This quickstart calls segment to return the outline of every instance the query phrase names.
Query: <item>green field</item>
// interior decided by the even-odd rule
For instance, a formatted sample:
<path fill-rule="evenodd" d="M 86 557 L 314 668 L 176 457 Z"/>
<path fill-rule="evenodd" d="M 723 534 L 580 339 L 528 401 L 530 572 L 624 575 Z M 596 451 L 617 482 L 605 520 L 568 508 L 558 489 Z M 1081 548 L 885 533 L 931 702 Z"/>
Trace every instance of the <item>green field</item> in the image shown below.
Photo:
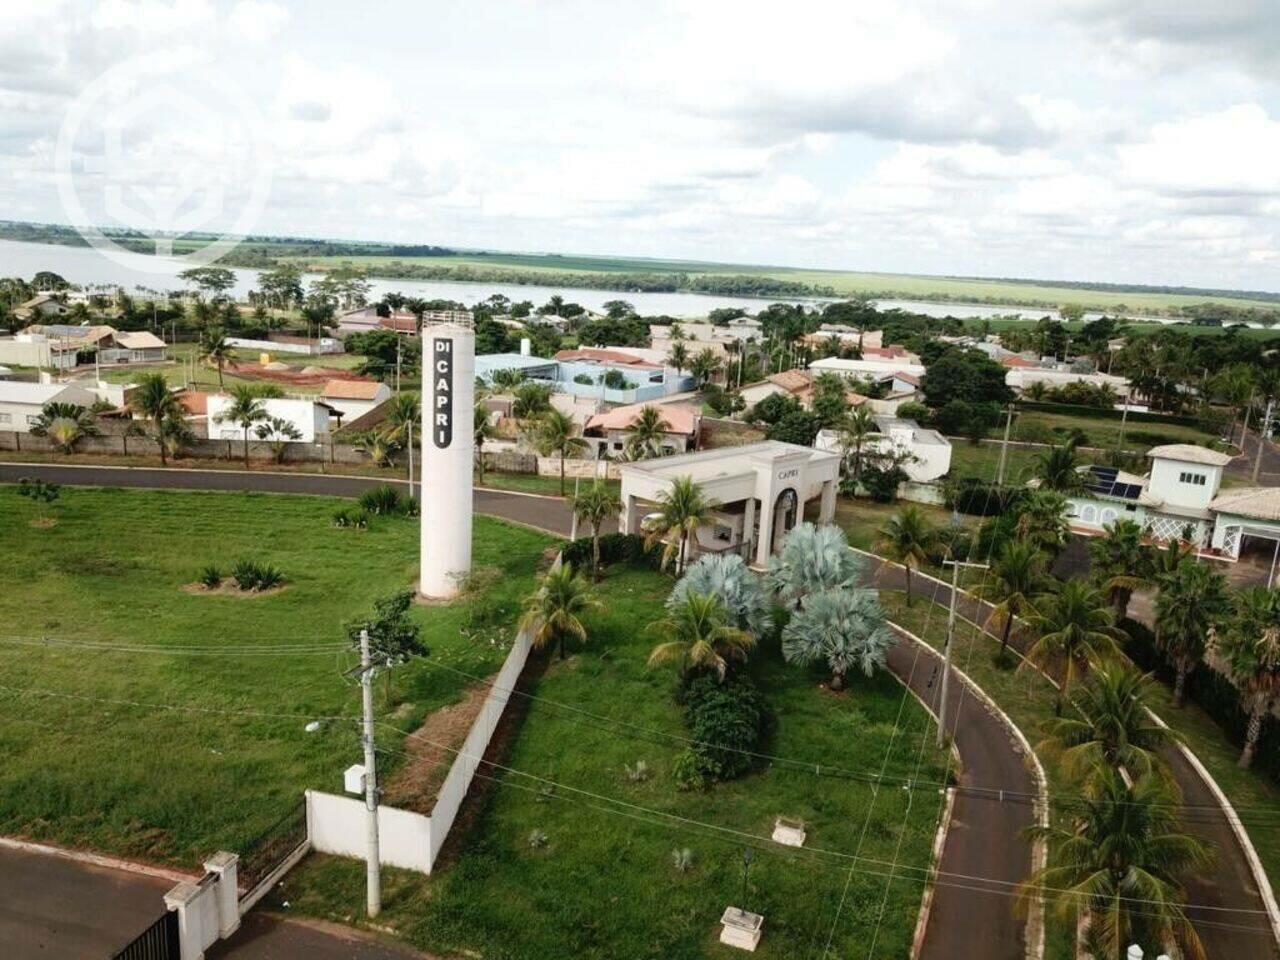
<path fill-rule="evenodd" d="M 936 790 L 919 788 L 908 805 L 908 792 L 898 788 L 873 791 L 868 783 L 766 764 L 744 778 L 699 792 L 679 792 L 671 776 L 672 760 L 682 746 L 666 738 L 684 736 L 670 670 L 646 670 L 645 657 L 656 639 L 642 628 L 657 617 L 672 580 L 656 574 L 613 570 L 599 589 L 606 606 L 589 618 L 589 644 L 536 678 L 521 729 L 458 860 L 430 879 L 393 871 L 378 922 L 424 948 L 442 953 L 526 960 L 733 957 L 738 953 L 715 942 L 722 909 L 743 902 L 741 855 L 745 843 L 755 848 L 745 905 L 768 918 L 758 956 L 781 958 L 818 955 L 830 936 L 834 956 L 906 956 L 920 903 L 919 869 L 927 865 L 940 804 Z M 833 696 L 817 687 L 822 674 L 785 666 L 774 646 L 757 651 L 750 669 L 777 715 L 767 752 L 856 771 L 878 771 L 887 758 L 887 775 L 937 781 L 944 776 L 945 758 L 934 751 L 931 719 L 888 673 L 854 680 L 848 693 Z M 313 857 L 272 895 L 289 909 L 350 922 L 360 919 L 362 866 L 350 861 Z M 778 815 L 803 818 L 808 825 L 807 850 L 795 851 L 751 838 L 768 837 Z M 843 909 L 838 909 L 849 863 L 820 849 L 898 863 L 898 877 L 889 882 L 876 864 L 853 874 Z M 673 867 L 672 850 L 692 850 L 693 868 L 684 874 Z M 639 783 L 627 777 L 626 767 L 644 760 L 653 776 Z M 545 847 L 530 846 L 533 831 L 547 835 Z M 532 774 L 560 785 L 551 787 L 511 771 Z M 596 720 L 557 705 L 617 721 Z"/>
<path fill-rule="evenodd" d="M 0 675 L 0 832 L 192 867 L 217 848 L 244 852 L 248 841 L 299 804 L 304 787 L 337 789 L 343 769 L 360 758 L 355 726 L 341 719 L 310 735 L 302 729 L 309 718 L 355 716 L 359 692 L 342 673 L 354 662 L 346 651 L 290 652 L 300 644 L 343 643 L 345 622 L 365 614 L 375 598 L 412 586 L 417 568 L 418 523 L 407 518 L 379 518 L 367 532 L 334 529 L 329 520 L 343 500 L 246 494 L 67 489 L 50 511 L 58 523 L 47 529 L 30 525 L 37 511 L 10 486 L 0 486 L 0 521 L 6 548 L 0 556 L 0 645 L 6 653 Z M 432 665 L 446 664 L 483 676 L 498 668 L 504 652 L 459 630 L 472 623 L 494 630 L 513 623 L 519 598 L 530 589 L 549 537 L 479 516 L 475 522 L 475 558 L 487 586 L 477 597 L 451 606 L 416 608 L 432 656 L 395 670 L 389 704 L 379 683 L 378 707 L 403 729 L 415 727 L 427 713 L 460 698 L 463 680 Z M 283 592 L 256 598 L 184 591 L 206 562 L 229 566 L 242 556 L 273 562 L 289 579 Z M 39 645 L 40 637 L 129 645 L 138 652 L 58 649 Z M 232 653 L 228 647 L 266 645 L 267 654 Z"/>

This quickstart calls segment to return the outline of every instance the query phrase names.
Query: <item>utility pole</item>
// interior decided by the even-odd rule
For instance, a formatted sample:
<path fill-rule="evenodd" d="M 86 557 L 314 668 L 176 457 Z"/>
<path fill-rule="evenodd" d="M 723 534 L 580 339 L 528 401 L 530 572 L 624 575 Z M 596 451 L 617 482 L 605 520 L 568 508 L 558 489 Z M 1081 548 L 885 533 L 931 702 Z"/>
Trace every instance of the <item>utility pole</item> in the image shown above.
<path fill-rule="evenodd" d="M 1123 453 L 1124 434 L 1127 421 L 1127 415 L 1129 411 L 1129 395 L 1126 391 L 1121 423 L 1118 434 L 1117 453 Z"/>
<path fill-rule="evenodd" d="M 939 749 L 944 748 L 946 723 L 948 704 L 949 680 L 951 669 L 951 661 L 957 611 L 958 574 L 961 567 L 987 569 L 987 564 L 950 560 L 945 560 L 944 564 L 952 567 L 953 571 L 947 628 L 944 650 L 944 665 L 941 683 L 937 743 Z"/>
<path fill-rule="evenodd" d="M 1004 482 L 1011 428 L 1014 413 L 1012 401 L 1006 407 L 1006 420 L 998 467 L 997 486 L 1003 486 Z"/>
<path fill-rule="evenodd" d="M 1273 397 L 1268 400 L 1262 428 L 1259 432 L 1259 442 L 1252 473 L 1252 483 L 1257 484 L 1259 479 L 1264 449 L 1270 435 L 1275 398 Z"/>
<path fill-rule="evenodd" d="M 408 446 L 408 473 L 409 495 L 412 499 L 414 492 L 414 484 L 415 476 L 414 472 L 413 447 L 413 421 L 412 417 L 406 423 Z"/>
<path fill-rule="evenodd" d="M 401 361 L 402 335 L 397 332 L 396 376 L 396 384 L 395 390 L 398 395 L 401 389 Z"/>
<path fill-rule="evenodd" d="M 360 637 L 364 764 L 365 790 L 367 817 L 367 843 L 366 852 L 367 874 L 367 914 L 369 918 L 377 918 L 381 907 L 379 834 L 378 821 L 378 800 L 376 778 L 375 724 L 373 709 L 372 667 L 368 629 L 362 629 Z"/>
<path fill-rule="evenodd" d="M 578 516 L 576 510 L 576 506 L 579 493 L 579 489 L 580 477 L 574 477 L 574 496 L 570 540 L 576 540 L 578 536 Z"/>

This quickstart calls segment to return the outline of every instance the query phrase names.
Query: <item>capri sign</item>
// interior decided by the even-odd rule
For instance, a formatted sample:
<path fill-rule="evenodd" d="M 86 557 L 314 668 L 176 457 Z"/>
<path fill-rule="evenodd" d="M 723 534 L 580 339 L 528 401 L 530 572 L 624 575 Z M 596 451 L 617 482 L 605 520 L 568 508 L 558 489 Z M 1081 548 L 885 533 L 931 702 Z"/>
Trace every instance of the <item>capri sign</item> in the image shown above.
<path fill-rule="evenodd" d="M 452 440 L 453 424 L 453 348 L 454 342 L 452 338 L 443 338 L 437 337 L 434 341 L 434 354 L 432 358 L 433 394 L 433 414 L 432 429 L 435 446 L 441 449 L 449 448 Z"/>

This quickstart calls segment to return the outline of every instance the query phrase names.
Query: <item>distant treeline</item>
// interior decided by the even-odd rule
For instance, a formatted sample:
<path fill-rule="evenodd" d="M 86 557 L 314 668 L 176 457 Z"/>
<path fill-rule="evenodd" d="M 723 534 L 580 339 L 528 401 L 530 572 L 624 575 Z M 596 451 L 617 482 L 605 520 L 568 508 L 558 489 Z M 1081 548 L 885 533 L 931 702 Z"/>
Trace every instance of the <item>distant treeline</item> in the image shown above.
<path fill-rule="evenodd" d="M 986 277 L 955 277 L 949 278 L 978 282 L 997 282 L 1051 288 L 1062 288 L 1102 292 L 1177 295 L 1193 297 L 1217 297 L 1250 300 L 1271 303 L 1280 303 L 1280 292 L 1223 289 L 1165 285 L 1124 284 L 1101 282 L 1034 279 L 1005 277 L 992 278 Z"/>

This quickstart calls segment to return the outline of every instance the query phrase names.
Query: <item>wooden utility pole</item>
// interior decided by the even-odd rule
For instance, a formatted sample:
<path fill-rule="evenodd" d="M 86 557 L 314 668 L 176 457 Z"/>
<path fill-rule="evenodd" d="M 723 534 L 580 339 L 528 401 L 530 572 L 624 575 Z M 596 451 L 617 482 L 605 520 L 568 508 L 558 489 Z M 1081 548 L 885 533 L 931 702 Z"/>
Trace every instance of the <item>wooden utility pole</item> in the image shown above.
<path fill-rule="evenodd" d="M 953 571 L 947 628 L 944 650 L 944 666 L 940 689 L 937 742 L 938 749 L 944 748 L 945 742 L 945 733 L 948 704 L 949 680 L 951 669 L 951 661 L 957 611 L 958 583 L 958 574 L 961 567 L 987 569 L 987 564 L 950 560 L 945 560 L 944 564 L 952 567 Z"/>

